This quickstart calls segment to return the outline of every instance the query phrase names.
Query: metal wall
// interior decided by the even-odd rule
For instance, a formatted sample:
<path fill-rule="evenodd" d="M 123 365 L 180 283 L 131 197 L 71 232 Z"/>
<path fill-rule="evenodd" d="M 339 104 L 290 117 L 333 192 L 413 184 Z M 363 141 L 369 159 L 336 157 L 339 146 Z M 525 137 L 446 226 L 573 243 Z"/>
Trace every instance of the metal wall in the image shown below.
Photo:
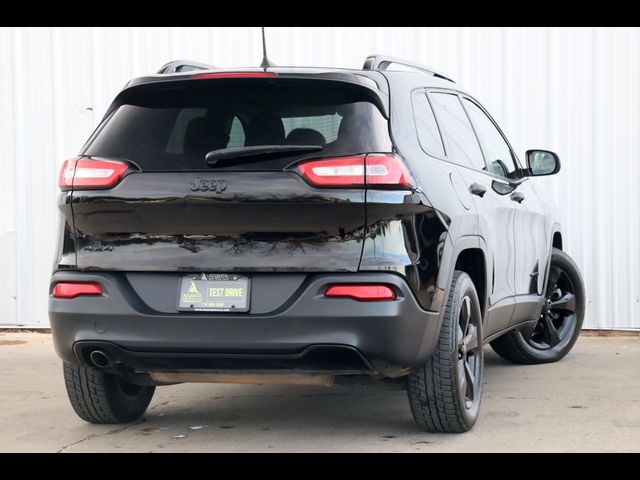
<path fill-rule="evenodd" d="M 586 326 L 593 328 L 640 328 L 640 196 L 637 192 L 640 181 L 640 28 L 310 28 L 267 28 L 270 58 L 280 65 L 338 66 L 359 68 L 367 54 L 379 52 L 414 59 L 450 74 L 484 103 L 504 129 L 522 159 L 524 149 L 538 147 L 557 150 L 564 164 L 557 177 L 533 180 L 558 206 L 565 233 L 565 246 L 583 270 L 589 299 Z M 188 58 L 224 67 L 258 65 L 261 57 L 260 28 L 180 28 L 0 28 L 0 159 L 2 167 L 0 179 L 0 325 L 47 326 L 47 290 L 57 234 L 56 177 L 61 161 L 74 155 L 100 119 L 110 101 L 129 78 L 153 72 L 169 59 Z"/>

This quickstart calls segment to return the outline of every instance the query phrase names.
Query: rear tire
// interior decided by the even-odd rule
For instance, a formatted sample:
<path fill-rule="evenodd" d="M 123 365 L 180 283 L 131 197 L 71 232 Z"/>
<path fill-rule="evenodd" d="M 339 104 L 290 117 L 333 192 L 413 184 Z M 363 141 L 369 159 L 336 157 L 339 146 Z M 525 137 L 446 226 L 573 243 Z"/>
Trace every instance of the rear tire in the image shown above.
<path fill-rule="evenodd" d="M 585 312 L 585 295 L 582 277 L 577 266 L 568 254 L 558 249 L 553 248 L 547 288 L 545 293 L 546 299 L 540 319 L 535 326 L 511 332 L 491 342 L 491 346 L 495 352 L 503 358 L 518 364 L 539 364 L 559 361 L 569 353 L 580 334 Z"/>
<path fill-rule="evenodd" d="M 420 428 L 428 432 L 457 433 L 468 431 L 475 423 L 478 417 L 482 387 L 483 356 L 482 341 L 482 319 L 480 306 L 476 290 L 470 277 L 462 271 L 455 271 L 436 349 L 430 358 L 423 366 L 414 370 L 408 377 L 408 395 L 412 413 L 415 421 Z"/>
<path fill-rule="evenodd" d="M 97 370 L 64 363 L 64 375 L 67 392 L 72 406 L 78 416 L 88 422 L 98 424 L 114 424 L 127 423 L 138 419 L 146 410 L 154 394 L 155 387 L 134 385 L 123 381 L 120 376 L 107 373 Z"/>

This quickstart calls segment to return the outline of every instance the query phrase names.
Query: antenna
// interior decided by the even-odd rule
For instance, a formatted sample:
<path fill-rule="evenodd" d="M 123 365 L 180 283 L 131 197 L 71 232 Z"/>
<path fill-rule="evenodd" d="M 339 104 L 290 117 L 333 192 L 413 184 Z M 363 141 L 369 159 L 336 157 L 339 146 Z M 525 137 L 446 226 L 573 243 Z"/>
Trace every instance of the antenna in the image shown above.
<path fill-rule="evenodd" d="M 266 70 L 267 70 L 267 68 L 276 66 L 275 64 L 270 61 L 267 55 L 266 43 L 265 34 L 265 28 L 261 26 L 262 34 L 263 58 L 260 67 Z"/>

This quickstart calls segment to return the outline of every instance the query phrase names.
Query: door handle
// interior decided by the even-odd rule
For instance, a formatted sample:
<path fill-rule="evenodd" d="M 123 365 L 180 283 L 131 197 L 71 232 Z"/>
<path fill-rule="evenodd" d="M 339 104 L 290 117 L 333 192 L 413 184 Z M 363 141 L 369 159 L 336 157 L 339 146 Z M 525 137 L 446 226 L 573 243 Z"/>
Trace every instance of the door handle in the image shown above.
<path fill-rule="evenodd" d="M 514 191 L 510 196 L 511 200 L 519 203 L 523 203 L 521 202 L 525 199 L 525 195 L 522 192 Z"/>
<path fill-rule="evenodd" d="M 471 194 L 476 195 L 482 198 L 485 194 L 487 191 L 487 187 L 481 184 L 477 183 L 474 183 L 470 185 L 469 190 Z"/>

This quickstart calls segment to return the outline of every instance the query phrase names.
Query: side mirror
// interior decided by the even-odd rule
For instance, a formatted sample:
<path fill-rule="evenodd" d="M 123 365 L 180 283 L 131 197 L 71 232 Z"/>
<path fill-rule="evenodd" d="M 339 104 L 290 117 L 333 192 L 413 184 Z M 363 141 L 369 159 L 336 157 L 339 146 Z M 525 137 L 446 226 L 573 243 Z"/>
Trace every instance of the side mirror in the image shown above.
<path fill-rule="evenodd" d="M 541 176 L 552 175 L 558 173 L 561 167 L 558 155 L 553 152 L 544 150 L 529 150 L 526 152 L 527 170 L 527 176 Z"/>

